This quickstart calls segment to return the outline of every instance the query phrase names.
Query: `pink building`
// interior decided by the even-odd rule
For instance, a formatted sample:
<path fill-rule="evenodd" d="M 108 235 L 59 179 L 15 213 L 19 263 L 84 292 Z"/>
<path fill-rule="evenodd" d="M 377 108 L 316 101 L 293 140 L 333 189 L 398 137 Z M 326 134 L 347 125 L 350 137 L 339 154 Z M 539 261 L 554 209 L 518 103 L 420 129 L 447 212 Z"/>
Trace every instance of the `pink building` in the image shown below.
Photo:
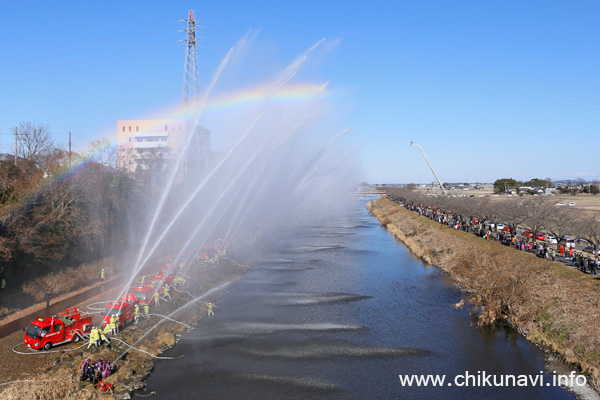
<path fill-rule="evenodd" d="M 123 120 L 117 122 L 117 135 L 119 151 L 119 166 L 133 172 L 139 167 L 143 169 L 152 169 L 159 163 L 176 155 L 181 151 L 186 142 L 186 134 L 188 130 L 187 121 L 178 119 L 160 119 L 156 120 Z M 210 132 L 204 128 L 198 126 L 193 131 L 196 140 L 192 140 L 189 145 L 194 151 L 188 154 L 188 162 L 199 163 L 205 163 L 210 152 Z"/>
<path fill-rule="evenodd" d="M 118 131 L 117 135 L 119 151 L 119 165 L 124 167 L 131 171 L 134 171 L 139 163 L 144 169 L 143 160 L 162 158 L 169 158 L 178 152 L 184 141 L 186 129 L 186 121 L 174 119 L 161 119 L 157 120 L 124 120 L 116 122 Z"/>

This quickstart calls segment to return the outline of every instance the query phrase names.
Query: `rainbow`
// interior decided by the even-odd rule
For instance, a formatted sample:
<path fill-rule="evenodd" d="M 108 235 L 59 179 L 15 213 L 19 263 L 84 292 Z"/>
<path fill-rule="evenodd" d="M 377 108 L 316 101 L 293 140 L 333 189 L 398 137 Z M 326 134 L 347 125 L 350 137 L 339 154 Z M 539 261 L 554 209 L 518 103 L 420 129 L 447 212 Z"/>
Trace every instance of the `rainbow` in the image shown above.
<path fill-rule="evenodd" d="M 178 105 L 170 109 L 155 114 L 154 118 L 146 118 L 148 119 L 155 119 L 157 115 L 161 115 L 160 119 L 183 119 L 195 117 L 201 111 L 203 115 L 207 115 L 247 108 L 259 105 L 271 105 L 290 104 L 305 101 L 319 97 L 329 97 L 331 94 L 327 89 L 329 82 L 322 84 L 299 84 L 289 85 L 274 91 L 271 85 L 265 85 L 252 87 L 238 91 L 215 96 L 209 99 L 205 102 L 202 98 L 197 101 L 190 104 L 187 113 L 183 105 Z"/>
<path fill-rule="evenodd" d="M 327 90 L 328 82 L 321 84 L 311 84 L 307 83 L 288 85 L 274 91 L 271 85 L 255 86 L 238 91 L 215 96 L 205 102 L 201 99 L 191 104 L 188 108 L 188 113 L 181 104 L 159 113 L 155 113 L 152 119 L 182 119 L 194 117 L 201 111 L 203 115 L 217 114 L 242 109 L 248 109 L 254 106 L 262 105 L 269 106 L 298 103 L 312 99 L 329 97 L 331 93 Z M 72 166 L 66 166 L 62 170 L 54 172 L 50 184 L 54 185 L 63 182 L 89 166 L 94 164 L 101 153 L 117 150 L 118 146 L 115 139 L 91 151 L 73 157 Z M 104 137 L 115 137 L 115 132 L 107 133 Z"/>

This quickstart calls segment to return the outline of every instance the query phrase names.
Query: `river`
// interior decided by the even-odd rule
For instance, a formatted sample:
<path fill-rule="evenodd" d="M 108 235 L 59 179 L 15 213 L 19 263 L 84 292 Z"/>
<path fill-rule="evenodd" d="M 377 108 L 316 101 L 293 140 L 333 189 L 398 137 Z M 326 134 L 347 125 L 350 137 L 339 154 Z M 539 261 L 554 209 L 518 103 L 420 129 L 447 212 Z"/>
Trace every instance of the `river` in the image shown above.
<path fill-rule="evenodd" d="M 576 398 L 572 393 L 551 385 L 552 375 L 546 372 L 546 357 L 544 353 L 513 330 L 502 327 L 486 330 L 475 327 L 468 310 L 453 308 L 462 295 L 446 275 L 414 258 L 404 246 L 396 241 L 365 209 L 367 199 L 356 200 L 355 209 L 343 220 L 325 221 L 318 226 L 309 226 L 280 241 L 275 252 L 267 256 L 228 290 L 216 308 L 214 317 L 202 319 L 196 329 L 184 335 L 179 344 L 163 355 L 184 357 L 173 360 L 156 362 L 155 369 L 147 381 L 147 391 L 155 391 L 159 399 L 295 399 L 318 398 L 341 399 L 407 398 L 484 399 L 545 398 L 559 399 Z M 510 385 L 506 387 L 448 386 L 457 377 L 458 385 L 467 371 L 472 375 L 526 375 L 543 380 L 543 385 L 520 387 Z M 402 386 L 399 374 L 446 374 L 446 382 L 443 387 Z"/>

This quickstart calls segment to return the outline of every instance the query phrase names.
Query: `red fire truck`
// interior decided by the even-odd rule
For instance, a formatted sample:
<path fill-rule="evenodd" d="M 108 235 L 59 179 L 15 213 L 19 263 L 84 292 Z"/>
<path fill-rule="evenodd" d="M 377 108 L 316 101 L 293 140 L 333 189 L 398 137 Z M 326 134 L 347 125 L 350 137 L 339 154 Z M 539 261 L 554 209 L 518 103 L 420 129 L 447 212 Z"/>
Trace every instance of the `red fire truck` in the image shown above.
<path fill-rule="evenodd" d="M 119 327 L 122 327 L 126 324 L 134 319 L 135 305 L 137 305 L 139 302 L 135 294 L 126 294 L 121 296 L 121 300 L 116 302 L 112 302 L 108 305 L 103 313 L 102 325 L 106 325 L 110 324 L 110 317 L 115 315 L 119 315 Z"/>
<path fill-rule="evenodd" d="M 24 344 L 31 348 L 48 350 L 54 346 L 69 342 L 77 343 L 82 338 L 85 333 L 89 333 L 91 329 L 92 317 L 87 313 L 82 315 L 77 306 L 63 311 L 57 315 L 45 318 L 39 318 L 31 322 L 24 332 Z"/>
<path fill-rule="evenodd" d="M 135 296 L 139 304 L 149 304 L 157 288 L 157 285 L 151 285 L 140 285 L 133 289 L 133 293 Z"/>

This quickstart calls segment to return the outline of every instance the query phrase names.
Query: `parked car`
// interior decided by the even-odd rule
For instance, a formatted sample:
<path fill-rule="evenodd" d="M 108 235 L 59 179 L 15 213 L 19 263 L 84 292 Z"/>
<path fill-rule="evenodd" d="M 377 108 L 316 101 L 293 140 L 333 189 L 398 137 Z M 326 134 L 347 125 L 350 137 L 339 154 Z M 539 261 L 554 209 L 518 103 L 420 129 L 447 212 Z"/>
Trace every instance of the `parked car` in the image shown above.
<path fill-rule="evenodd" d="M 510 226 L 505 226 L 503 229 L 504 232 L 511 232 L 511 230 Z"/>
<path fill-rule="evenodd" d="M 546 235 L 545 240 L 546 243 L 551 244 L 557 244 L 557 240 L 556 237 L 550 235 Z"/>
<path fill-rule="evenodd" d="M 532 238 L 533 237 L 533 233 L 529 230 L 526 230 L 522 231 L 521 235 L 524 236 Z"/>
<path fill-rule="evenodd" d="M 496 226 L 496 229 L 499 231 L 503 230 L 505 227 L 506 226 L 502 223 L 498 223 Z"/>
<path fill-rule="evenodd" d="M 592 253 L 595 249 L 595 247 L 591 245 L 586 247 L 582 250 L 584 251 Z"/>
<path fill-rule="evenodd" d="M 545 234 L 540 232 L 536 235 L 536 239 L 540 241 L 544 241 L 546 237 Z"/>
<path fill-rule="evenodd" d="M 577 204 L 574 202 L 570 202 L 569 201 L 568 206 L 574 206 Z"/>
<path fill-rule="evenodd" d="M 556 206 L 564 206 L 567 204 L 564 202 L 560 202 L 556 203 Z"/>
<path fill-rule="evenodd" d="M 571 248 L 575 249 L 575 245 L 576 243 L 575 239 L 566 237 L 563 239 L 565 243 L 565 248 L 568 248 L 566 249 L 573 247 Z"/>

